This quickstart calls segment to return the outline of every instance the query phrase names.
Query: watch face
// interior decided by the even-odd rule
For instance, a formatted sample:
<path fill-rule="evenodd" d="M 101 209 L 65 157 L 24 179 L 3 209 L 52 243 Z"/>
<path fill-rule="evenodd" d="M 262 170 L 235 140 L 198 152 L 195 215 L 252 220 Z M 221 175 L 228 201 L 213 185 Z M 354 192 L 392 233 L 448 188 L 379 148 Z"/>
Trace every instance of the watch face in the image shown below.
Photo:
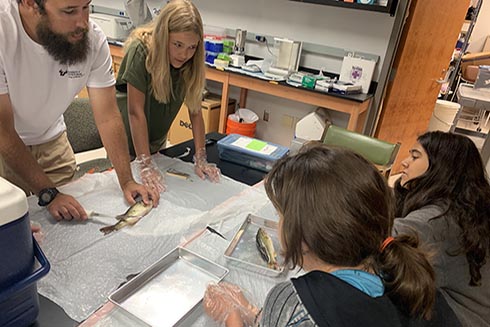
<path fill-rule="evenodd" d="M 50 202 L 52 198 L 52 196 L 51 192 L 46 192 L 41 195 L 41 200 L 44 202 Z"/>
<path fill-rule="evenodd" d="M 46 206 L 51 203 L 56 196 L 59 192 L 56 188 L 47 188 L 42 190 L 41 189 L 39 196 L 39 200 L 38 204 L 41 206 Z"/>

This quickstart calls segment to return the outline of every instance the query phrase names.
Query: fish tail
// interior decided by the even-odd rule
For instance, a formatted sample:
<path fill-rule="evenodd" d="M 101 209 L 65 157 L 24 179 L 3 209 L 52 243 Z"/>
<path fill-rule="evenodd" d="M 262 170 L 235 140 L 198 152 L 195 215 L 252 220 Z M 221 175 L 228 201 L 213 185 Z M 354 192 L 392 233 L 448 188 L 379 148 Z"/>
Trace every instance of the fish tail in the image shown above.
<path fill-rule="evenodd" d="M 114 231 L 116 230 L 115 225 L 110 225 L 112 226 L 106 226 L 99 229 L 99 231 L 100 231 L 105 235 L 109 234 Z"/>
<path fill-rule="evenodd" d="M 274 260 L 275 261 L 268 262 L 268 267 L 272 269 L 277 270 L 279 269 L 279 264 Z"/>
<path fill-rule="evenodd" d="M 103 227 L 99 229 L 102 232 L 106 235 L 114 231 L 118 230 L 122 228 L 128 224 L 125 220 L 120 220 L 119 222 L 113 225 Z"/>

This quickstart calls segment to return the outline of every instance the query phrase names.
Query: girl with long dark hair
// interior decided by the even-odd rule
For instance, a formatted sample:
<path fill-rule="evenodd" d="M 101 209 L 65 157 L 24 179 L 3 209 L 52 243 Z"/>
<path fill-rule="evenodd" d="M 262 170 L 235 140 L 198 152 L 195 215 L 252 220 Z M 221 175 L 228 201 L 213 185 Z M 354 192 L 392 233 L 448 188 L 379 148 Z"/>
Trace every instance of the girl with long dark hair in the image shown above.
<path fill-rule="evenodd" d="M 460 326 L 456 317 L 436 290 L 433 270 L 424 251 L 418 248 L 418 237 L 407 235 L 391 236 L 394 218 L 392 191 L 374 166 L 360 156 L 348 150 L 330 147 L 323 144 L 315 144 L 304 146 L 298 154 L 279 160 L 265 179 L 265 191 L 279 215 L 279 237 L 285 262 L 291 269 L 300 267 L 307 273 L 274 286 L 267 296 L 262 311 L 248 302 L 237 286 L 222 283 L 209 286 L 204 298 L 204 308 L 212 318 L 228 326 L 296 326 L 301 327 L 328 326 L 445 326 Z"/>
<path fill-rule="evenodd" d="M 473 142 L 465 136 L 436 131 L 422 134 L 410 151 L 410 156 L 402 162 L 403 169 L 402 176 L 395 184 L 396 206 L 396 217 L 394 227 L 395 234 L 415 230 L 432 251 L 437 285 L 464 326 L 490 326 L 490 249 L 490 186 L 478 150 Z"/>

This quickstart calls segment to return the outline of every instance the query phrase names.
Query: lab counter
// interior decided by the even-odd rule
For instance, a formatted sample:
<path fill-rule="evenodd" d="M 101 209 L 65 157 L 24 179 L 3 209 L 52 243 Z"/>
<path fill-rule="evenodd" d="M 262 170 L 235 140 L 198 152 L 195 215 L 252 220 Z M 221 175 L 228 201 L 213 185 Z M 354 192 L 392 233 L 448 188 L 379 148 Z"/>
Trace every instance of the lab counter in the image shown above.
<path fill-rule="evenodd" d="M 289 100 L 325 108 L 348 115 L 347 129 L 361 132 L 366 118 L 367 112 L 371 104 L 373 98 L 373 94 L 365 94 L 345 95 L 333 93 L 327 93 L 300 87 L 291 86 L 284 82 L 277 82 L 265 80 L 228 70 L 218 69 L 207 65 L 205 71 L 206 79 L 216 82 L 221 83 L 221 103 L 218 132 L 223 133 L 226 131 L 226 123 L 229 112 L 228 109 L 230 87 L 235 87 L 240 88 L 240 95 L 239 104 L 240 108 L 247 108 L 247 98 L 249 90 Z M 115 74 L 117 72 L 123 57 L 123 52 L 122 47 L 110 44 L 110 49 L 113 61 Z"/>

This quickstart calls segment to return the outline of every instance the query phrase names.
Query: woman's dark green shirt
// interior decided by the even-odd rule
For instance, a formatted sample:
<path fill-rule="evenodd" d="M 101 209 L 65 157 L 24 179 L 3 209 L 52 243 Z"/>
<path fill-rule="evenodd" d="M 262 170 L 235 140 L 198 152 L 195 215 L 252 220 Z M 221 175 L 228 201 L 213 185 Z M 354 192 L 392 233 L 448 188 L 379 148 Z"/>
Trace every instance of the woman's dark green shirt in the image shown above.
<path fill-rule="evenodd" d="M 147 49 L 141 41 L 136 39 L 129 46 L 121 63 L 116 82 L 116 87 L 118 90 L 117 99 L 118 105 L 122 115 L 126 131 L 128 137 L 129 151 L 132 156 L 136 156 L 132 139 L 129 122 L 129 117 L 127 105 L 127 95 L 121 91 L 125 90 L 128 83 L 145 94 L 145 101 L 144 108 L 148 129 L 148 135 L 151 153 L 155 153 L 165 145 L 168 131 L 180 108 L 183 102 L 184 96 L 183 91 L 183 80 L 180 75 L 180 71 L 171 67 L 171 73 L 174 98 L 168 103 L 162 103 L 155 99 L 152 92 L 151 83 L 151 76 L 147 70 L 145 64 L 147 56 Z"/>

